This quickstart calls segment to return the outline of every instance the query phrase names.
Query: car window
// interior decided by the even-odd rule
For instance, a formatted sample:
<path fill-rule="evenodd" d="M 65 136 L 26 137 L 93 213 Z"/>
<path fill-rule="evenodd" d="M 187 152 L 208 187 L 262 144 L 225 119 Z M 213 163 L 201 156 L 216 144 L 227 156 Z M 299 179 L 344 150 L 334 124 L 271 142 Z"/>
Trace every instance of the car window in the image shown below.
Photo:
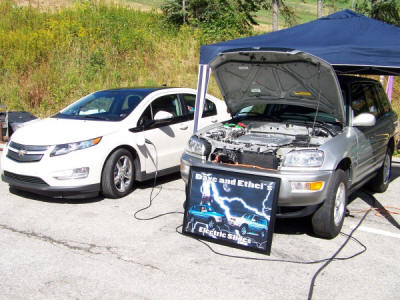
<path fill-rule="evenodd" d="M 369 112 L 366 97 L 364 91 L 363 85 L 357 84 L 353 84 L 351 90 L 351 100 L 352 98 L 351 106 L 355 116 L 365 112 Z"/>
<path fill-rule="evenodd" d="M 374 88 L 374 85 L 370 84 L 354 84 L 352 87 L 352 108 L 354 112 L 354 117 L 361 113 L 367 112 L 372 114 L 376 117 L 379 117 L 381 114 L 381 110 L 377 102 L 377 95 Z"/>
<path fill-rule="evenodd" d="M 267 104 L 263 103 L 259 103 L 261 104 L 252 105 L 244 107 L 238 112 L 238 115 L 262 115 L 271 113 L 269 110 L 267 113 L 266 108 L 267 110 Z M 269 106 L 269 108 L 272 108 L 272 106 Z"/>
<path fill-rule="evenodd" d="M 378 104 L 382 113 L 383 114 L 387 113 L 391 111 L 391 106 L 389 101 L 384 90 L 383 90 L 382 86 L 377 84 L 376 86 L 375 84 L 375 89 L 377 96 Z"/>
<path fill-rule="evenodd" d="M 364 85 L 364 90 L 367 102 L 368 107 L 368 111 L 377 117 L 379 117 L 380 113 L 376 98 L 376 94 L 374 90 L 374 86 L 369 84 L 365 84 L 367 85 Z"/>
<path fill-rule="evenodd" d="M 139 119 L 138 124 L 138 126 L 145 126 L 150 123 L 153 119 L 153 117 L 151 105 L 149 105 L 145 110 Z"/>
<path fill-rule="evenodd" d="M 82 98 L 58 113 L 54 117 L 60 118 L 81 119 L 92 119 L 108 121 L 119 121 L 125 118 L 142 100 L 149 92 L 143 90 L 139 91 L 129 90 L 108 90 L 106 91 L 102 91 L 96 92 Z"/>
<path fill-rule="evenodd" d="M 176 118 L 177 119 L 183 116 L 181 105 L 179 99 L 177 95 L 173 94 L 174 95 L 169 95 L 158 98 L 151 103 L 145 110 L 142 114 L 138 122 L 138 126 L 146 125 L 147 124 L 154 120 L 155 115 L 160 111 L 164 111 L 172 114 L 172 119 Z"/>
<path fill-rule="evenodd" d="M 177 95 L 168 95 L 159 98 L 153 101 L 151 105 L 152 105 L 153 117 L 160 111 L 165 111 L 170 113 L 174 116 L 172 117 L 177 117 L 182 116 L 182 112 L 179 99 L 178 99 Z"/>
<path fill-rule="evenodd" d="M 195 110 L 195 108 L 196 96 L 192 94 L 185 94 L 181 95 L 183 100 L 183 104 L 186 108 L 186 110 L 189 115 L 193 115 Z M 211 101 L 208 99 L 206 99 L 203 112 L 202 117 L 206 117 L 216 115 L 217 113 L 216 105 Z"/>
<path fill-rule="evenodd" d="M 107 112 L 109 111 L 112 104 L 114 100 L 114 97 L 99 97 L 101 98 L 96 98 L 82 105 L 77 113 L 79 115 L 86 115 L 102 113 Z"/>

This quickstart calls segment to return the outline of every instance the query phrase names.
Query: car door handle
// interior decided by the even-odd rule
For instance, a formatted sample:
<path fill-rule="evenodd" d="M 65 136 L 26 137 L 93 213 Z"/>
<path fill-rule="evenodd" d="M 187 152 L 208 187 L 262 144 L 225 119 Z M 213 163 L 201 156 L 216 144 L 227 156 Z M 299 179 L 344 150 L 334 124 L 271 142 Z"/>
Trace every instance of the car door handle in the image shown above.
<path fill-rule="evenodd" d="M 188 125 L 184 124 L 186 125 L 181 125 L 179 128 L 182 130 L 184 130 L 188 129 Z"/>
<path fill-rule="evenodd" d="M 215 123 L 219 120 L 216 119 L 211 120 L 212 123 Z"/>

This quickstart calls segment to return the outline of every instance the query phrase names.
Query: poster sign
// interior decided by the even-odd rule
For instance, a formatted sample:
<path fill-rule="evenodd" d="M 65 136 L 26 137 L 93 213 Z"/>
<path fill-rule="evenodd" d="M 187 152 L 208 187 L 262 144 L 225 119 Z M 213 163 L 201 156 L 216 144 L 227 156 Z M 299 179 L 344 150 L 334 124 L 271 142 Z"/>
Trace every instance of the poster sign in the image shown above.
<path fill-rule="evenodd" d="M 197 168 L 192 167 L 184 217 L 183 232 L 213 241 L 254 251 L 270 254 L 275 216 L 276 205 L 279 188 L 279 179 L 263 176 L 245 174 L 220 170 Z"/>

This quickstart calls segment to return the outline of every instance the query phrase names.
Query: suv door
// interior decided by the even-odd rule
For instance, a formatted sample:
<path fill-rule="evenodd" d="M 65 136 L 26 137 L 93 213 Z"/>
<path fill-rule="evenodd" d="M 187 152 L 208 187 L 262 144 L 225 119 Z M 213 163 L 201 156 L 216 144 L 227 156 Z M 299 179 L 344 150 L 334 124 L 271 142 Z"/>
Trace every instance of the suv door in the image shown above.
<path fill-rule="evenodd" d="M 378 107 L 378 112 L 376 128 L 377 132 L 376 136 L 377 160 L 379 167 L 382 163 L 387 150 L 389 140 L 391 136 L 391 133 L 395 131 L 396 122 L 395 124 L 396 117 L 393 112 L 389 101 L 381 85 L 375 83 L 374 87 L 375 97 Z"/>
<path fill-rule="evenodd" d="M 354 163 L 355 166 L 354 171 L 354 183 L 362 180 L 365 176 L 374 171 L 376 163 L 376 146 L 374 142 L 376 138 L 376 128 L 372 126 L 370 127 L 354 127 L 357 137 L 356 161 Z M 353 119 L 361 113 L 374 113 L 375 109 L 371 101 L 371 94 L 373 91 L 371 88 L 371 84 L 367 84 L 358 82 L 352 84 L 350 88 L 350 96 L 351 114 Z"/>

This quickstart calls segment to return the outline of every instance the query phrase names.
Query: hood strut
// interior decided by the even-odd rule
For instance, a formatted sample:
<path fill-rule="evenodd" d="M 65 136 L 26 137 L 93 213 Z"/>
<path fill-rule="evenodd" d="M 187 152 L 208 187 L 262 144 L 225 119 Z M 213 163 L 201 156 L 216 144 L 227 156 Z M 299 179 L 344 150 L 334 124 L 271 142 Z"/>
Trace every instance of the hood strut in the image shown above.
<path fill-rule="evenodd" d="M 319 110 L 320 100 L 321 89 L 320 76 L 321 69 L 320 67 L 320 63 L 318 63 L 318 90 L 317 105 L 315 114 L 313 122 L 312 129 L 308 143 L 308 148 L 309 146 L 311 141 L 311 137 L 314 132 L 315 126 L 316 121 Z"/>

